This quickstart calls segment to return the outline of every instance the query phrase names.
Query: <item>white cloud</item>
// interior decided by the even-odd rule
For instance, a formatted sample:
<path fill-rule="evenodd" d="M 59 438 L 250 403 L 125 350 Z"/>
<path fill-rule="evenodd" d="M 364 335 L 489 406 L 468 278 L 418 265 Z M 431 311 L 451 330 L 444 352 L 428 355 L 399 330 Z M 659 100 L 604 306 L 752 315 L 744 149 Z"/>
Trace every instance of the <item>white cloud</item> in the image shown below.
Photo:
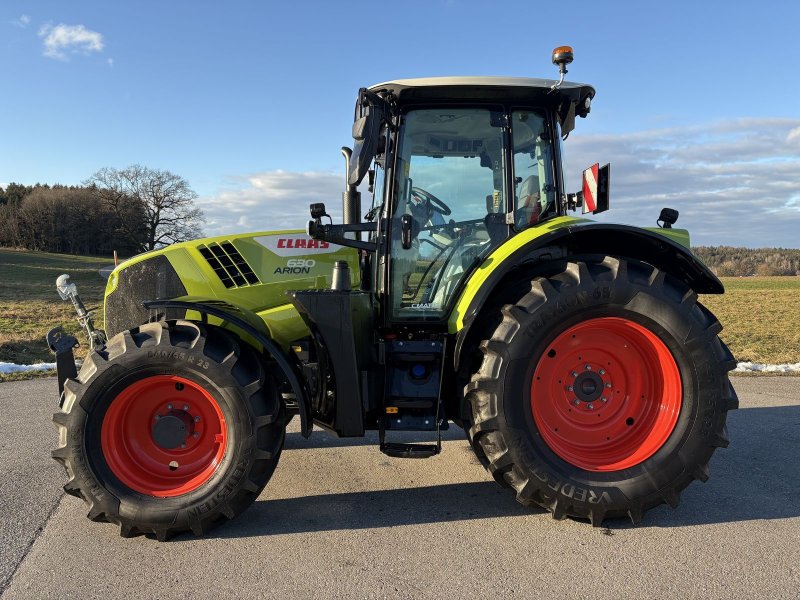
<path fill-rule="evenodd" d="M 55 26 L 45 25 L 39 31 L 39 35 L 43 40 L 44 47 L 43 54 L 48 57 L 63 60 L 68 60 L 68 54 L 88 54 L 102 51 L 104 43 L 102 34 L 88 29 L 83 25 L 71 25 L 59 24 Z"/>
<path fill-rule="evenodd" d="M 21 28 L 26 28 L 30 23 L 31 19 L 29 15 L 23 14 L 17 19 L 11 22 L 15 25 Z"/>
<path fill-rule="evenodd" d="M 611 210 L 597 219 L 652 226 L 662 206 L 677 208 L 682 213 L 678 225 L 689 229 L 694 244 L 763 247 L 797 247 L 800 227 L 800 146 L 795 141 L 800 135 L 800 119 L 735 119 L 706 125 L 642 131 L 634 133 L 580 136 L 578 130 L 565 144 L 567 163 L 565 168 L 569 190 L 579 190 L 581 170 L 593 162 L 612 163 Z"/>
<path fill-rule="evenodd" d="M 204 211 L 206 218 L 205 232 L 209 235 L 219 235 L 236 232 L 287 229 L 304 229 L 309 217 L 309 203 L 324 202 L 335 221 L 341 221 L 341 195 L 344 185 L 344 174 L 324 171 L 296 172 L 274 170 L 254 174 L 236 179 L 231 187 L 219 191 L 213 196 L 198 199 L 197 203 Z"/>

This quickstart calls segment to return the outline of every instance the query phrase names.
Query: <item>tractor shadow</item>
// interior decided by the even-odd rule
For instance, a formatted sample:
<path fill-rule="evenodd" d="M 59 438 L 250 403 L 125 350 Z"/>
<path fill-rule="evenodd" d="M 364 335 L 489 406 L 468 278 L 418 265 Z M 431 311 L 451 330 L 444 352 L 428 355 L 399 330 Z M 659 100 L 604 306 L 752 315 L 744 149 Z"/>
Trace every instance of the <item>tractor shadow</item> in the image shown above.
<path fill-rule="evenodd" d="M 681 503 L 676 511 L 663 506 L 648 512 L 641 526 L 657 528 L 680 527 L 750 521 L 795 518 L 800 516 L 800 503 L 796 502 L 800 494 L 800 405 L 775 407 L 743 408 L 729 413 L 727 423 L 731 445 L 725 449 L 718 449 L 710 461 L 710 480 L 705 484 L 694 482 L 681 495 Z"/>
<path fill-rule="evenodd" d="M 731 412 L 727 418 L 732 447 L 717 451 L 711 461 L 711 478 L 707 484 L 695 482 L 681 494 L 681 504 L 676 511 L 662 505 L 648 512 L 639 528 L 672 528 L 800 517 L 800 462 L 796 457 L 800 446 L 800 406 L 747 408 Z M 363 491 L 258 501 L 239 519 L 213 531 L 212 536 L 231 538 L 342 530 L 379 528 L 504 517 L 522 518 L 544 514 L 545 510 L 527 509 L 517 504 L 509 493 L 491 481 L 373 491 Z M 287 434 L 287 448 L 293 449 L 375 445 L 378 438 L 347 440 L 330 437 L 319 441 L 304 439 L 298 434 Z M 634 528 L 626 518 L 604 521 L 602 531 L 607 534 Z M 443 439 L 464 440 L 462 430 L 452 427 Z M 593 529 L 587 524 L 587 532 Z"/>
<path fill-rule="evenodd" d="M 505 517 L 523 517 L 531 515 L 530 511 L 517 504 L 509 494 L 495 483 L 486 481 L 386 490 L 330 494 L 263 501 L 256 502 L 243 517 L 213 531 L 211 537 L 234 538 L 343 530 L 367 529 Z"/>

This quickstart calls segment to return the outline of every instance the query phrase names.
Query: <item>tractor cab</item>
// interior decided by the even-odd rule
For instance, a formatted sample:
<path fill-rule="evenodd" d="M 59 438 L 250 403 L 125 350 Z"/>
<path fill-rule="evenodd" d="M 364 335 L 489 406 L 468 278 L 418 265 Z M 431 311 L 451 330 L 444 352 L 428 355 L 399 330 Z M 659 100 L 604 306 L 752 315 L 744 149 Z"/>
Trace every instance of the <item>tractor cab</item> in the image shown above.
<path fill-rule="evenodd" d="M 376 190 L 388 230 L 385 250 L 392 258 L 384 271 L 377 272 L 380 293 L 387 297 L 386 316 L 392 322 L 444 319 L 465 279 L 483 258 L 509 237 L 529 226 L 566 212 L 560 202 L 564 189 L 560 170 L 559 147 L 563 121 L 558 115 L 562 103 L 573 104 L 551 89 L 555 82 L 531 79 L 475 78 L 443 78 L 391 82 L 370 88 L 374 92 L 390 96 L 397 115 L 394 133 L 386 131 L 385 170 L 381 189 Z M 569 91 L 583 107 L 594 92 L 589 86 L 568 84 Z"/>
<path fill-rule="evenodd" d="M 359 248 L 368 256 L 361 264 L 369 270 L 361 273 L 362 289 L 372 289 L 382 303 L 384 324 L 445 320 L 466 277 L 494 249 L 515 234 L 531 226 L 567 213 L 570 197 L 565 193 L 560 158 L 560 141 L 573 129 L 576 116 L 586 117 L 594 92 L 592 86 L 539 79 L 487 77 L 443 77 L 392 81 L 360 90 L 353 130 L 355 146 L 348 160 L 348 189 L 344 195 L 345 224 L 338 226 L 322 225 L 321 214 L 308 225 L 311 236 Z M 360 195 L 355 189 L 368 175 L 374 202 L 366 214 L 367 223 L 360 222 Z M 369 231 L 369 241 L 362 241 L 359 232 Z"/>

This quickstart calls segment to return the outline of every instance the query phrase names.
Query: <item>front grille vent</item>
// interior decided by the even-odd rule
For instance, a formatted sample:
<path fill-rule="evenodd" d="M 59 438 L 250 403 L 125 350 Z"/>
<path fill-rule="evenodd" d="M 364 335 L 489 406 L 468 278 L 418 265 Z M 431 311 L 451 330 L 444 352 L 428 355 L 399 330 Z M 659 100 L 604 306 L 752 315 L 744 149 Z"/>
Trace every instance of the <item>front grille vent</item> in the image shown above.
<path fill-rule="evenodd" d="M 231 242 L 226 241 L 220 244 L 214 243 L 198 246 L 199 251 L 220 279 L 226 288 L 242 287 L 261 283 L 258 278 L 245 260 Z"/>

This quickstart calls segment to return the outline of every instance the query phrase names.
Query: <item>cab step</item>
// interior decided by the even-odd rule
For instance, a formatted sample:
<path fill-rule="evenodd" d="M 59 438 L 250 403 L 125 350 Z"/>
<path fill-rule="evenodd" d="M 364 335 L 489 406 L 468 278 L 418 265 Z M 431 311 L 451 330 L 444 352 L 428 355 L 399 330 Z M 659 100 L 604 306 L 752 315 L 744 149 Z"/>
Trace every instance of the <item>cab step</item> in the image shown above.
<path fill-rule="evenodd" d="M 401 443 L 383 442 L 380 447 L 381 452 L 391 457 L 398 458 L 409 458 L 422 459 L 431 457 L 437 455 L 441 452 L 441 444 L 405 444 Z"/>

